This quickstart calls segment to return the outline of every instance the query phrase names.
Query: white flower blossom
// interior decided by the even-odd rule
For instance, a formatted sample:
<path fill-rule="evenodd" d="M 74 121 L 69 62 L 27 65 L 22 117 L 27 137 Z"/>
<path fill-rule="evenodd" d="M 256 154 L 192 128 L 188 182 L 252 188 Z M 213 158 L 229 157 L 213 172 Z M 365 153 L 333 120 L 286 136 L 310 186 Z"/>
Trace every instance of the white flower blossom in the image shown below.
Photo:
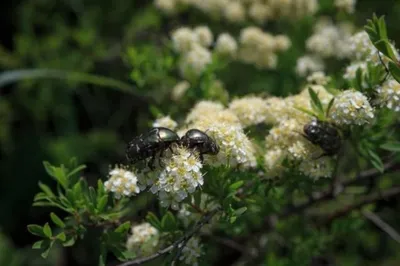
<path fill-rule="evenodd" d="M 185 263 L 185 264 L 193 266 L 198 266 L 198 259 L 201 255 L 202 252 L 201 249 L 200 239 L 196 237 L 191 237 L 190 239 L 182 249 L 181 255 L 179 259 Z"/>
<path fill-rule="evenodd" d="M 196 36 L 199 44 L 204 47 L 209 47 L 213 42 L 213 34 L 209 28 L 210 27 L 204 26 L 199 26 L 195 28 L 194 29 L 194 33 Z"/>
<path fill-rule="evenodd" d="M 127 170 L 122 167 L 116 167 L 109 172 L 109 178 L 104 184 L 105 190 L 114 193 L 114 197 L 118 199 L 122 197 L 129 197 L 138 194 L 140 191 L 138 184 L 138 179 L 136 175 L 132 172 Z"/>
<path fill-rule="evenodd" d="M 171 37 L 173 45 L 174 48 L 176 52 L 181 53 L 186 53 L 192 50 L 194 46 L 198 43 L 198 39 L 196 35 L 190 28 L 186 27 L 181 27 L 172 32 Z"/>
<path fill-rule="evenodd" d="M 176 122 L 169 117 L 171 116 L 167 116 L 163 117 L 156 119 L 154 123 L 153 122 L 153 127 L 165 127 L 170 129 L 173 130 L 178 126 L 177 122 Z"/>
<path fill-rule="evenodd" d="M 214 50 L 217 53 L 222 55 L 226 55 L 232 57 L 236 55 L 238 48 L 237 42 L 236 41 L 230 34 L 226 33 L 223 33 L 218 36 Z"/>
<path fill-rule="evenodd" d="M 221 103 L 210 101 L 204 100 L 199 102 L 191 109 L 191 110 L 187 116 L 185 121 L 187 124 L 198 121 L 205 117 L 211 117 L 224 109 L 224 107 Z"/>
<path fill-rule="evenodd" d="M 167 14 L 172 15 L 170 14 L 175 14 L 177 10 L 177 0 L 155 0 L 154 3 L 155 6 L 162 11 Z"/>
<path fill-rule="evenodd" d="M 171 96 L 173 100 L 177 101 L 182 98 L 182 97 L 185 93 L 190 87 L 190 83 L 187 81 L 182 81 L 178 83 L 172 88 Z"/>
<path fill-rule="evenodd" d="M 275 148 L 267 151 L 264 157 L 264 161 L 267 171 L 266 175 L 270 178 L 276 177 L 280 177 L 284 172 L 286 168 L 286 167 L 283 166 L 283 163 L 286 157 L 287 157 L 287 153 L 283 150 L 279 148 Z"/>
<path fill-rule="evenodd" d="M 400 111 L 400 83 L 393 79 L 389 79 L 381 86 L 377 88 L 378 97 L 379 99 L 380 105 L 392 110 L 398 112 Z"/>
<path fill-rule="evenodd" d="M 132 234 L 128 239 L 126 245 L 128 250 L 135 252 L 139 256 L 147 256 L 155 252 L 159 242 L 159 234 L 158 230 L 148 223 L 143 223 L 141 224 L 132 226 L 131 230 Z"/>
<path fill-rule="evenodd" d="M 172 157 L 164 160 L 165 168 L 160 173 L 157 181 L 152 185 L 151 191 L 154 193 L 160 192 L 159 196 L 162 204 L 164 206 L 172 205 L 173 209 L 177 203 L 178 203 L 185 199 L 189 194 L 194 193 L 196 189 L 204 184 L 203 176 L 201 172 L 202 165 L 196 153 L 181 147 L 176 148 Z"/>
<path fill-rule="evenodd" d="M 188 53 L 184 55 L 183 59 L 180 64 L 180 71 L 183 77 L 189 79 L 197 78 L 205 69 L 212 61 L 212 57 L 211 52 L 207 49 L 199 45 L 194 45 Z"/>
<path fill-rule="evenodd" d="M 307 82 L 312 83 L 310 84 L 322 85 L 322 86 L 326 85 L 330 81 L 330 77 L 326 76 L 324 72 L 322 71 L 313 72 L 313 73 L 307 77 Z"/>
<path fill-rule="evenodd" d="M 374 117 L 373 109 L 368 101 L 367 97 L 360 92 L 353 90 L 347 90 L 336 96 L 335 100 L 332 106 L 330 114 L 332 121 L 338 125 L 362 125 L 371 121 Z"/>
<path fill-rule="evenodd" d="M 305 56 L 298 58 L 296 66 L 296 72 L 299 76 L 303 77 L 315 72 L 324 70 L 324 65 L 321 59 L 315 56 L 305 55 Z"/>
<path fill-rule="evenodd" d="M 241 127 L 239 126 L 226 123 L 220 123 L 217 121 L 214 123 L 209 123 L 209 128 L 203 128 L 200 122 L 198 128 L 201 130 L 207 130 L 207 134 L 214 138 L 220 149 L 219 154 L 211 158 L 205 156 L 206 160 L 210 165 L 218 166 L 223 165 L 228 165 L 232 167 L 239 166 L 243 169 L 244 168 L 252 168 L 256 166 L 255 150 L 253 145 L 244 133 Z"/>
<path fill-rule="evenodd" d="M 299 171 L 303 173 L 305 175 L 313 179 L 313 180 L 317 180 L 320 178 L 327 178 L 332 177 L 332 176 L 334 169 L 334 160 L 332 157 L 324 156 L 319 158 L 310 160 L 305 160 L 300 163 L 299 167 Z"/>
<path fill-rule="evenodd" d="M 335 0 L 335 3 L 334 3 L 337 8 L 351 14 L 354 13 L 355 9 L 355 7 L 357 0 Z"/>
<path fill-rule="evenodd" d="M 236 23 L 238 22 L 242 22 L 245 20 L 246 16 L 245 8 L 241 2 L 237 1 L 229 1 L 228 3 L 227 1 L 225 8 L 223 9 L 224 15 L 228 21 Z"/>
<path fill-rule="evenodd" d="M 272 14 L 271 10 L 269 6 L 261 2 L 255 1 L 250 6 L 248 11 L 249 17 L 250 17 L 255 21 L 260 24 L 262 24 L 266 22 L 270 17 L 271 19 Z"/>
<path fill-rule="evenodd" d="M 252 96 L 248 96 L 242 98 L 236 99 L 231 102 L 229 106 L 229 110 L 230 110 L 237 115 L 243 127 L 249 127 L 247 126 L 258 124 L 265 121 L 267 112 L 266 110 L 267 106 L 262 98 Z"/>
<path fill-rule="evenodd" d="M 359 68 L 363 72 L 365 72 L 367 70 L 367 66 L 368 67 L 366 62 L 353 62 L 353 63 L 346 67 L 345 74 L 343 75 L 344 79 L 349 80 L 355 79 L 356 78 L 356 74 Z"/>

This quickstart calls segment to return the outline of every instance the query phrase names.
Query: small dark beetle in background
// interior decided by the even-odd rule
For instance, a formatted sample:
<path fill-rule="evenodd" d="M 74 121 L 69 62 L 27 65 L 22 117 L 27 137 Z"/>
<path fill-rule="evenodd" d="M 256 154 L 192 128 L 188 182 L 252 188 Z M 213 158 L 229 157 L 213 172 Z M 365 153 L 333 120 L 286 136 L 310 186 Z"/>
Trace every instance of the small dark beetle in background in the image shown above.
<path fill-rule="evenodd" d="M 338 129 L 334 126 L 327 122 L 314 119 L 309 123 L 305 125 L 303 129 L 304 133 L 303 136 L 307 139 L 312 143 L 321 147 L 324 152 L 320 157 L 327 155 L 327 156 L 331 156 L 337 154 L 341 147 L 342 143 L 342 137 Z"/>
<path fill-rule="evenodd" d="M 189 129 L 181 139 L 180 141 L 181 145 L 189 149 L 191 149 L 195 150 L 199 152 L 200 159 L 203 163 L 203 154 L 217 155 L 219 152 L 219 147 L 215 141 L 205 133 L 204 132 L 197 129 Z"/>
<path fill-rule="evenodd" d="M 138 136 L 131 141 L 128 145 L 126 152 L 127 159 L 132 163 L 135 163 L 139 161 L 144 160 L 150 157 L 152 159 L 148 162 L 148 166 L 150 169 L 154 169 L 154 161 L 158 152 L 161 159 L 164 152 L 169 148 L 172 152 L 171 145 L 175 143 L 179 143 L 180 139 L 178 135 L 173 131 L 167 128 L 161 127 L 157 127 L 151 129 L 147 134 Z"/>

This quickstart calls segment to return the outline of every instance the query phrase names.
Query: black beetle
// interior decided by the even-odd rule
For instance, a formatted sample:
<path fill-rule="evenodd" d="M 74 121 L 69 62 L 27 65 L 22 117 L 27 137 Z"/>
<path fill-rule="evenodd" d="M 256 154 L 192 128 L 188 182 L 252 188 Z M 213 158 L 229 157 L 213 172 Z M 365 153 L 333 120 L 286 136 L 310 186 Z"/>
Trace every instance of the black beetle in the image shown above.
<path fill-rule="evenodd" d="M 303 136 L 307 139 L 312 143 L 321 147 L 324 152 L 320 157 L 327 155 L 327 156 L 331 156 L 337 154 L 341 147 L 342 143 L 342 137 L 339 131 L 336 127 L 331 124 L 327 122 L 314 119 L 309 123 L 305 125 L 303 129 L 304 133 Z"/>
<path fill-rule="evenodd" d="M 200 159 L 203 163 L 203 154 L 207 154 L 216 155 L 219 153 L 219 147 L 215 141 L 205 133 L 203 131 L 196 129 L 189 129 L 181 139 L 180 141 L 181 145 L 189 149 L 193 149 L 198 151 L 199 153 Z"/>
<path fill-rule="evenodd" d="M 157 152 L 161 158 L 163 154 L 169 148 L 172 152 L 171 145 L 175 143 L 179 143 L 180 139 L 178 135 L 173 131 L 167 128 L 161 127 L 155 127 L 150 130 L 147 134 L 138 136 L 131 141 L 128 145 L 126 152 L 126 156 L 130 163 L 135 163 L 139 161 L 144 160 L 150 157 L 152 158 L 148 163 L 149 169 L 154 169 L 154 163 Z"/>

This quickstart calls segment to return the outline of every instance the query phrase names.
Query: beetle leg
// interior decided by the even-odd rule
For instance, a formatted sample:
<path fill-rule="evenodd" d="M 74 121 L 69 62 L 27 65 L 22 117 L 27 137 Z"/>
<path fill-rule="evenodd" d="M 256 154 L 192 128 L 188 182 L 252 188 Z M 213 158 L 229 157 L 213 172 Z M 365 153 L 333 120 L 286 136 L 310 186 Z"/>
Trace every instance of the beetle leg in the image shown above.
<path fill-rule="evenodd" d="M 153 153 L 153 154 L 147 165 L 148 165 L 148 166 L 151 170 L 155 170 L 154 164 L 155 160 L 155 153 Z"/>
<path fill-rule="evenodd" d="M 202 164 L 204 164 L 204 158 L 202 153 L 200 153 L 199 158 Z"/>

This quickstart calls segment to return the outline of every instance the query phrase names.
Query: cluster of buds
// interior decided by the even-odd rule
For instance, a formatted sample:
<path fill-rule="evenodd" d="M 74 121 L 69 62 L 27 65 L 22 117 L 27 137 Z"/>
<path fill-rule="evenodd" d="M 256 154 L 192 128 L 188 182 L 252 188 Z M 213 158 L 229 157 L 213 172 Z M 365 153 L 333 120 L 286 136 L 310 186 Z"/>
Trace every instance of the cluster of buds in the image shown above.
<path fill-rule="evenodd" d="M 200 10 L 211 17 L 220 20 L 222 19 L 230 23 L 244 23 L 250 21 L 260 24 L 266 23 L 268 21 L 277 20 L 282 18 L 292 20 L 297 20 L 315 14 L 319 6 L 317 0 L 288 0 L 284 1 L 280 0 L 255 0 L 251 1 L 247 0 L 155 0 L 155 6 L 167 15 L 174 15 L 185 9 L 184 7 L 193 7 Z M 342 7 L 344 5 L 340 3 L 338 7 Z"/>

